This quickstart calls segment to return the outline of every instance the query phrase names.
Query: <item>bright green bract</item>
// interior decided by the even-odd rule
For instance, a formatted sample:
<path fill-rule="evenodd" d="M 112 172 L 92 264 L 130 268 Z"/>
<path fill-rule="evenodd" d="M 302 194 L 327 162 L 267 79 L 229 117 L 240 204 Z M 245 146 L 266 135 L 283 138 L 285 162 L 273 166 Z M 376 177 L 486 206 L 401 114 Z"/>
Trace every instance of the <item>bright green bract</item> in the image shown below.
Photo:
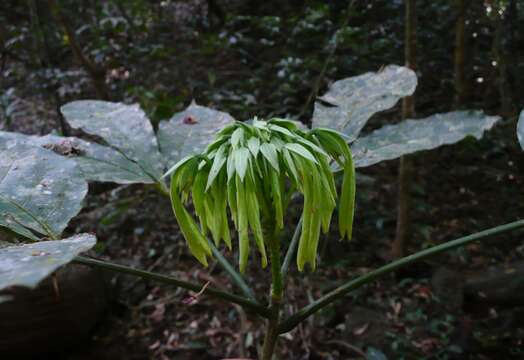
<path fill-rule="evenodd" d="M 227 209 L 238 232 L 239 268 L 244 273 L 248 262 L 251 235 L 260 254 L 263 268 L 268 262 L 264 237 L 264 231 L 278 230 L 284 228 L 284 214 L 292 194 L 297 190 L 304 195 L 303 222 L 297 257 L 297 268 L 302 271 L 307 263 L 312 269 L 316 269 L 316 256 L 320 231 L 327 232 L 338 196 L 333 175 L 329 164 L 333 159 L 344 169 L 339 208 L 339 228 L 342 237 L 351 238 L 355 198 L 355 175 L 351 152 L 347 144 L 340 134 L 333 130 L 318 128 L 308 131 L 301 130 L 294 121 L 279 119 L 260 121 L 255 119 L 251 124 L 237 122 L 222 129 L 204 153 L 187 157 L 179 161 L 167 174 L 171 174 L 171 197 L 174 213 L 191 252 L 201 263 L 207 266 L 207 257 L 211 256 L 211 251 L 206 239 L 206 234 L 210 233 L 217 247 L 222 240 L 231 248 L 231 241 Z M 190 196 L 200 223 L 200 228 L 184 206 L 189 200 Z"/>

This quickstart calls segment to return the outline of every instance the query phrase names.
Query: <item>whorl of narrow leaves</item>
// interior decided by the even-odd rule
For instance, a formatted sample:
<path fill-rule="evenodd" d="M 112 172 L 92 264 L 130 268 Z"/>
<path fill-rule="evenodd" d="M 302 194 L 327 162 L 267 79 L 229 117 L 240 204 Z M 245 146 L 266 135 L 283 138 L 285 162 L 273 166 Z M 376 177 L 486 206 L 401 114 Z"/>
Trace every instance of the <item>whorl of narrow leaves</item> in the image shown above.
<path fill-rule="evenodd" d="M 206 236 L 209 232 L 217 246 L 223 241 L 231 249 L 231 239 L 229 227 L 227 207 L 238 234 L 240 271 L 244 271 L 248 261 L 251 236 L 260 254 L 263 268 L 268 264 L 264 231 L 272 231 L 262 224 L 273 224 L 277 230 L 283 228 L 285 211 L 292 193 L 298 191 L 304 195 L 303 222 L 296 263 L 301 271 L 308 262 L 312 269 L 316 269 L 316 256 L 320 231 L 327 232 L 336 206 L 337 191 L 330 165 L 331 160 L 337 161 L 344 171 L 339 208 L 339 228 L 342 238 L 351 238 L 355 196 L 355 172 L 351 153 L 347 144 L 337 131 L 320 128 L 308 131 L 300 130 L 295 122 L 282 119 L 273 119 L 267 122 L 254 119 L 252 124 L 237 122 L 222 129 L 203 154 L 185 157 L 169 170 L 166 175 L 171 174 L 171 197 L 173 209 L 182 232 L 193 255 L 207 267 L 207 257 L 212 255 Z M 200 228 L 184 206 L 191 198 L 200 223 Z"/>

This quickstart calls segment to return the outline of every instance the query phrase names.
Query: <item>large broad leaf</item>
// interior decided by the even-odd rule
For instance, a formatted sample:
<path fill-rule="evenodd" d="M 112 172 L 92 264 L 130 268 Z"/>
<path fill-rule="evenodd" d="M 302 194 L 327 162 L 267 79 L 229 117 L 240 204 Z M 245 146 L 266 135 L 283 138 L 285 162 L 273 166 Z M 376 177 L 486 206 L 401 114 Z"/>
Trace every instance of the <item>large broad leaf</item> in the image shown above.
<path fill-rule="evenodd" d="M 229 114 L 215 110 L 192 103 L 190 106 L 183 111 L 176 114 L 168 121 L 164 121 L 159 124 L 158 138 L 161 150 L 167 160 L 167 164 L 173 164 L 185 156 L 202 152 L 213 139 L 218 131 L 225 126 L 235 121 Z"/>
<path fill-rule="evenodd" d="M 413 94 L 417 84 L 416 74 L 408 68 L 394 65 L 390 65 L 377 72 L 371 72 L 338 81 L 332 84 L 328 92 L 316 102 L 313 117 L 313 127 L 325 127 L 334 129 L 342 132 L 348 136 L 348 142 L 355 141 L 363 127 L 373 114 L 393 107 L 400 98 Z"/>
<path fill-rule="evenodd" d="M 16 133 L 0 131 L 0 151 L 7 149 L 18 144 L 23 144 L 42 147 L 64 156 L 74 159 L 77 163 L 85 179 L 90 181 L 113 182 L 122 184 L 139 183 L 152 183 L 153 179 L 135 162 L 129 159 L 116 150 L 112 148 L 83 140 L 73 137 L 61 137 L 52 135 L 40 136 L 33 136 Z"/>
<path fill-rule="evenodd" d="M 397 158 L 401 156 L 423 150 L 433 149 L 442 145 L 455 143 L 468 136 L 472 136 L 478 139 L 482 137 L 484 131 L 491 129 L 500 118 L 496 116 L 488 116 L 480 111 L 459 111 L 442 114 L 436 114 L 424 119 L 416 120 L 406 120 L 395 125 L 387 125 L 373 132 L 369 135 L 358 139 L 351 148 L 353 153 L 356 167 L 363 167 L 372 165 L 382 161 Z"/>
<path fill-rule="evenodd" d="M 11 286 L 23 286 L 32 288 L 36 287 L 38 283 L 61 266 L 70 262 L 80 253 L 88 250 L 95 245 L 96 239 L 94 235 L 86 234 L 81 234 L 63 240 L 49 241 L 43 241 L 30 244 L 16 245 L 0 248 L 0 290 L 4 289 Z"/>
<path fill-rule="evenodd" d="M 520 115 L 520 117 L 517 124 L 517 136 L 521 146 L 524 151 L 524 110 L 523 110 Z"/>
<path fill-rule="evenodd" d="M 75 161 L 65 158 L 47 150 L 37 147 L 17 144 L 0 152 L 0 225 L 29 238 L 36 238 L 28 229 L 30 229 L 52 238 L 57 238 L 65 228 L 70 219 L 80 211 L 82 202 L 87 192 L 87 184 L 81 175 Z"/>
<path fill-rule="evenodd" d="M 80 129 L 87 133 L 101 137 L 110 145 L 128 158 L 134 161 L 155 181 L 161 178 L 164 170 L 164 163 L 159 151 L 153 128 L 149 120 L 137 104 L 131 105 L 103 101 L 89 100 L 75 101 L 62 106 L 61 110 L 65 118 L 73 128 Z"/>

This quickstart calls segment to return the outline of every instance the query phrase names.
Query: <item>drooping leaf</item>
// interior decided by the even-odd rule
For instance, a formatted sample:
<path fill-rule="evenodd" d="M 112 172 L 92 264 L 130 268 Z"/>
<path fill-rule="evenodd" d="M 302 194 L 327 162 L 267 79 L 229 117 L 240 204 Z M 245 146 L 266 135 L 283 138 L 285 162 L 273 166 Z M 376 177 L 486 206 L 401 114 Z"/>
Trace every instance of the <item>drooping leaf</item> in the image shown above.
<path fill-rule="evenodd" d="M 37 286 L 39 282 L 55 271 L 60 267 L 70 262 L 80 253 L 88 250 L 94 246 L 96 242 L 95 236 L 90 234 L 80 234 L 63 240 L 47 241 L 21 245 L 16 245 L 0 248 L 0 290 L 4 289 L 11 286 L 21 286 L 33 288 Z"/>
<path fill-rule="evenodd" d="M 260 149 L 260 142 L 259 138 L 255 137 L 252 137 L 248 140 L 247 145 L 254 158 L 256 158 Z"/>
<path fill-rule="evenodd" d="M 232 155 L 234 159 L 235 166 L 235 170 L 239 177 L 241 181 L 243 181 L 247 170 L 250 156 L 250 151 L 246 148 L 240 148 L 235 150 L 234 150 Z"/>
<path fill-rule="evenodd" d="M 167 164 L 172 164 L 186 156 L 201 153 L 214 138 L 220 130 L 231 124 L 235 121 L 229 114 L 198 105 L 193 102 L 190 106 L 183 111 L 174 115 L 169 121 L 163 121 L 159 123 L 158 139 L 162 153 L 166 159 Z"/>
<path fill-rule="evenodd" d="M 74 137 L 62 137 L 53 135 L 37 136 L 33 136 L 16 133 L 0 131 L 0 151 L 9 148 L 19 143 L 34 146 L 39 146 L 76 161 L 85 179 L 89 181 L 112 182 L 121 184 L 142 183 L 152 183 L 153 179 L 135 162 L 127 158 L 115 149 L 92 142 L 87 141 Z"/>
<path fill-rule="evenodd" d="M 87 185 L 74 161 L 63 157 L 41 148 L 19 144 L 0 152 L 0 225 L 26 236 L 20 229 L 27 228 L 52 238 L 58 238 L 72 217 L 80 211 L 82 202 L 87 192 Z"/>
<path fill-rule="evenodd" d="M 278 172 L 279 170 L 279 165 L 277 151 L 275 146 L 271 143 L 264 143 L 260 146 L 260 150 L 262 154 L 276 171 Z"/>
<path fill-rule="evenodd" d="M 377 72 L 371 72 L 337 81 L 332 85 L 327 93 L 320 97 L 320 101 L 316 102 L 313 117 L 313 127 L 326 127 L 341 131 L 349 137 L 348 142 L 355 141 L 363 127 L 373 114 L 393 107 L 400 98 L 411 95 L 415 90 L 417 83 L 416 74 L 408 68 L 394 65 L 390 65 Z"/>
<path fill-rule="evenodd" d="M 524 151 L 524 110 L 523 110 L 520 115 L 517 126 L 517 136 L 521 146 Z"/>
<path fill-rule="evenodd" d="M 383 161 L 397 158 L 401 156 L 423 150 L 433 149 L 442 145 L 455 143 L 470 135 L 480 140 L 485 131 L 491 129 L 500 118 L 496 116 L 489 116 L 480 111 L 458 111 L 433 115 L 425 119 L 407 120 L 395 125 L 387 125 L 356 141 L 351 148 L 355 162 L 355 167 L 366 167 Z"/>
<path fill-rule="evenodd" d="M 87 133 L 101 137 L 108 144 L 119 151 L 128 158 L 134 161 L 155 181 L 162 176 L 164 169 L 164 160 L 160 154 L 156 137 L 152 125 L 138 104 L 128 105 L 121 103 L 93 100 L 73 101 L 63 106 L 61 110 L 66 120 L 73 128 L 82 130 Z"/>
<path fill-rule="evenodd" d="M 192 161 L 197 159 L 193 159 L 185 163 L 184 166 L 180 166 L 172 175 L 171 181 L 170 192 L 172 207 L 180 229 L 186 241 L 191 252 L 203 265 L 207 267 L 207 256 L 211 256 L 211 250 L 207 241 L 192 217 L 183 205 L 182 201 L 179 196 L 179 184 L 186 182 L 178 178 L 183 176 L 182 171 L 186 168 L 193 168 L 193 166 L 189 166 L 186 164 L 193 165 Z"/>
<path fill-rule="evenodd" d="M 222 168 L 225 163 L 227 159 L 225 153 L 225 146 L 221 146 L 218 150 L 213 160 L 213 163 L 210 170 L 205 190 L 207 191 Z"/>
<path fill-rule="evenodd" d="M 289 143 L 285 145 L 287 149 L 311 161 L 315 163 L 318 163 L 316 159 L 306 148 L 299 144 L 295 143 Z"/>

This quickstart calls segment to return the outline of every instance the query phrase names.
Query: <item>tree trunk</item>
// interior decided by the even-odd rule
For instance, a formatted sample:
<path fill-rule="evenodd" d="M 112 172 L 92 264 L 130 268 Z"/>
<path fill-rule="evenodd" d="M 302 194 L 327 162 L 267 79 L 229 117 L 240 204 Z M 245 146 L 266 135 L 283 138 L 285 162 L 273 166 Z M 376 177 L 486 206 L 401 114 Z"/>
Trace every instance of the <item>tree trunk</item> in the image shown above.
<path fill-rule="evenodd" d="M 48 0 L 49 7 L 57 21 L 63 28 L 67 36 L 68 43 L 75 57 L 80 64 L 89 75 L 93 83 L 97 97 L 106 100 L 109 98 L 107 87 L 105 83 L 105 69 L 99 66 L 85 55 L 77 41 L 75 33 L 71 25 L 68 20 L 64 15 L 59 5 L 53 0 Z"/>
<path fill-rule="evenodd" d="M 454 100 L 456 108 L 460 108 L 463 104 L 466 97 L 466 91 L 467 93 L 465 70 L 466 46 L 465 23 L 466 25 L 466 0 L 456 0 L 456 7 L 457 15 L 456 19 L 455 36 L 454 63 L 454 70 L 455 76 L 454 80 L 455 90 L 455 98 Z"/>
<path fill-rule="evenodd" d="M 411 163 L 409 157 L 403 156 L 400 160 L 400 164 L 398 174 L 398 208 L 396 234 L 392 246 L 391 252 L 392 258 L 400 258 L 404 254 L 409 235 L 409 215 L 410 203 Z M 416 0 L 405 0 L 405 58 L 406 66 L 416 71 L 416 47 L 417 43 L 416 32 L 417 21 L 416 8 Z M 415 101 L 414 96 L 403 98 L 402 109 L 402 117 L 405 119 L 415 117 Z"/>
<path fill-rule="evenodd" d="M 506 27 L 504 16 L 500 14 L 501 8 L 495 3 L 492 5 L 495 19 L 495 34 L 493 42 L 493 55 L 497 63 L 498 71 L 498 82 L 497 80 L 500 103 L 500 111 L 502 115 L 511 115 L 513 106 L 512 105 L 512 96 L 510 87 L 508 81 L 508 56 L 504 40 L 504 35 L 506 35 L 507 25 Z"/>

